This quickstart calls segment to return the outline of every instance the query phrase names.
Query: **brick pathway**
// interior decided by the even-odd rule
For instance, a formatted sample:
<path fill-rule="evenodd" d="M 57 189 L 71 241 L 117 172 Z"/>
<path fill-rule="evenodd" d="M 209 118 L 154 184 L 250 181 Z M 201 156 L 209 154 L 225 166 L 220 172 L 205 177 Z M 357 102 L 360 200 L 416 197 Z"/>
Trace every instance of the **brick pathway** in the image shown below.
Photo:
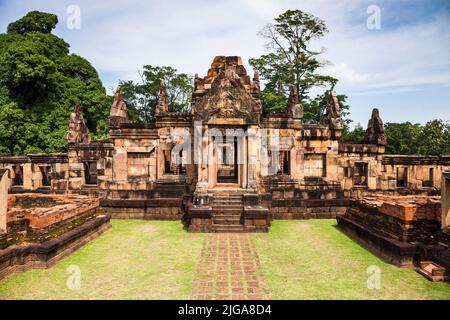
<path fill-rule="evenodd" d="M 218 233 L 216 234 L 206 234 L 203 246 L 200 260 L 197 265 L 196 272 L 194 278 L 191 299 L 199 299 L 203 300 L 216 299 L 220 300 L 235 299 L 241 300 L 248 299 L 252 300 L 263 299 L 269 299 L 269 289 L 262 273 L 258 256 L 253 242 L 251 238 L 248 234 Z"/>

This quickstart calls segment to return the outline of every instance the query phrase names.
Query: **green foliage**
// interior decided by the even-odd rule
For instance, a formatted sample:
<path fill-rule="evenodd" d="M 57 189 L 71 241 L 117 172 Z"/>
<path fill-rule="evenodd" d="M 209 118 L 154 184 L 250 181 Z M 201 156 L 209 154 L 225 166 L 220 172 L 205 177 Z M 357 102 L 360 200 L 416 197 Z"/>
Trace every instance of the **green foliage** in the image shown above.
<path fill-rule="evenodd" d="M 40 152 L 62 152 L 66 150 L 67 144 L 66 138 L 69 116 L 75 104 L 79 103 L 82 107 L 87 124 L 94 137 L 103 137 L 107 132 L 106 117 L 108 113 L 111 100 L 106 93 L 96 71 L 88 61 L 74 54 L 69 54 L 69 45 L 62 39 L 50 33 L 58 21 L 55 15 L 35 11 L 28 14 L 23 18 L 10 24 L 6 34 L 0 34 L 0 153 L 22 154 Z"/>
<path fill-rule="evenodd" d="M 362 127 L 360 123 L 358 123 L 353 130 L 350 130 L 348 126 L 344 127 L 344 129 L 342 133 L 342 136 L 341 141 L 349 143 L 362 143 L 364 139 L 366 134 L 366 130 Z"/>
<path fill-rule="evenodd" d="M 439 119 L 437 119 L 428 122 L 422 129 L 418 136 L 417 142 L 418 146 L 418 154 L 424 154 L 435 155 L 450 154 L 450 123 Z"/>
<path fill-rule="evenodd" d="M 318 58 L 324 51 L 314 51 L 309 46 L 311 40 L 322 38 L 328 31 L 324 21 L 310 14 L 297 10 L 289 10 L 274 19 L 276 24 L 268 24 L 259 32 L 260 36 L 268 40 L 266 47 L 270 52 L 258 58 L 253 58 L 248 61 L 254 68 L 258 69 L 265 84 L 262 97 L 264 110 L 267 113 L 286 109 L 290 85 L 296 85 L 300 100 L 308 112 L 319 112 L 321 108 L 316 104 L 324 96 L 320 95 L 312 100 L 308 96 L 310 89 L 317 86 L 329 86 L 334 87 L 338 80 L 333 77 L 319 74 L 318 69 L 324 66 L 327 62 Z M 308 114 L 309 119 L 318 119 L 322 114 Z"/>
<path fill-rule="evenodd" d="M 185 73 L 179 73 L 176 69 L 169 66 L 155 66 L 147 65 L 143 67 L 143 72 L 140 73 L 141 83 L 121 80 L 120 83 L 122 94 L 127 103 L 129 110 L 130 118 L 135 119 L 139 119 L 145 121 L 152 121 L 154 117 L 159 95 L 160 81 L 165 80 L 166 85 L 169 98 L 169 110 L 175 112 L 184 111 L 188 111 L 190 106 L 190 101 L 193 90 L 193 78 Z"/>
<path fill-rule="evenodd" d="M 318 95 L 313 99 L 304 105 L 304 116 L 303 120 L 307 123 L 316 123 L 320 122 L 328 104 L 330 100 L 331 90 Z M 339 102 L 340 109 L 342 117 L 344 121 L 344 127 L 346 128 L 353 120 L 348 119 L 350 106 L 346 104 L 347 96 L 345 95 L 337 95 Z"/>
<path fill-rule="evenodd" d="M 53 30 L 58 22 L 58 19 L 56 15 L 37 11 L 31 11 L 26 15 L 22 18 L 14 22 L 9 24 L 7 29 L 7 33 L 16 33 L 23 34 L 31 32 L 36 32 L 48 34 Z"/>
<path fill-rule="evenodd" d="M 386 133 L 388 138 L 388 142 L 386 148 L 386 153 L 395 154 L 417 154 L 418 150 L 418 137 L 423 127 L 419 124 L 413 124 L 409 122 L 404 123 L 386 123 L 385 126 Z"/>

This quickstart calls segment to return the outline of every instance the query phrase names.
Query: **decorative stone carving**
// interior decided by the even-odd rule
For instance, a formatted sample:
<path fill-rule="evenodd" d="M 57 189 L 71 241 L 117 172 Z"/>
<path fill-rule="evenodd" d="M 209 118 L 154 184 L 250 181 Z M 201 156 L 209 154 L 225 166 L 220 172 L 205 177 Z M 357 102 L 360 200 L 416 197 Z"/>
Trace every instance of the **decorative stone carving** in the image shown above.
<path fill-rule="evenodd" d="M 341 133 L 343 128 L 343 122 L 341 117 L 339 101 L 336 92 L 332 90 L 330 97 L 329 102 L 327 106 L 325 114 L 324 114 L 322 123 L 329 126 L 332 133 L 332 138 L 336 139 L 340 138 Z"/>
<path fill-rule="evenodd" d="M 166 84 L 164 80 L 161 80 L 160 85 L 158 100 L 158 103 L 156 109 L 156 113 L 157 115 L 169 112 L 169 98 L 168 96 Z"/>
<path fill-rule="evenodd" d="M 301 119 L 303 116 L 303 108 L 299 101 L 298 93 L 297 91 L 297 87 L 293 84 L 290 89 L 290 94 L 288 102 L 288 111 L 291 117 L 295 119 Z"/>
<path fill-rule="evenodd" d="M 89 131 L 85 123 L 81 113 L 81 107 L 77 104 L 74 109 L 70 116 L 68 133 L 67 136 L 68 143 L 90 143 Z"/>
<path fill-rule="evenodd" d="M 375 107 L 372 112 L 372 114 L 371 118 L 368 123 L 368 129 L 367 127 L 365 142 L 367 143 L 381 145 L 386 145 L 387 143 L 387 135 L 386 135 L 383 122 L 379 114 L 379 110 Z"/>
<path fill-rule="evenodd" d="M 226 57 L 220 56 L 215 58 L 207 76 L 203 79 L 196 77 L 195 82 L 195 91 L 193 97 L 192 111 L 195 119 L 207 121 L 213 116 L 221 118 L 244 118 L 249 122 L 258 123 L 262 109 L 262 104 L 259 98 L 259 76 L 255 73 L 255 78 L 252 83 L 239 57 Z"/>
<path fill-rule="evenodd" d="M 110 116 L 111 117 L 119 117 L 123 118 L 128 119 L 127 106 L 125 101 L 122 96 L 120 86 L 116 89 L 114 97 L 114 101 L 111 107 Z"/>

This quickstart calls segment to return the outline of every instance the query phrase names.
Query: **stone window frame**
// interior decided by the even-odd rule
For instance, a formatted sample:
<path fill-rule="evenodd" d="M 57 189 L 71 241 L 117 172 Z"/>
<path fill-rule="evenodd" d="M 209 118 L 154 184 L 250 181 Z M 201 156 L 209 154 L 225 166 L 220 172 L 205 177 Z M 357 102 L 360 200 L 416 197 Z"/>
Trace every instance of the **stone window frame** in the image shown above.
<path fill-rule="evenodd" d="M 435 168 L 433 167 L 426 167 L 427 173 L 428 179 L 423 179 L 422 183 L 422 187 L 428 188 L 432 188 L 434 187 L 435 177 Z"/>
<path fill-rule="evenodd" d="M 409 177 L 409 167 L 405 166 L 398 166 L 395 171 L 396 177 L 395 175 L 396 181 L 396 188 L 406 188 L 408 187 Z M 399 183 L 401 180 L 399 178 L 399 169 L 403 169 L 404 170 L 403 177 L 403 183 L 399 185 Z"/>
<path fill-rule="evenodd" d="M 356 187 L 366 187 L 368 186 L 369 168 L 369 162 L 367 161 L 355 161 L 354 164 L 352 172 L 352 177 L 353 185 Z M 364 183 L 357 183 L 355 179 L 357 175 L 355 174 L 357 171 L 357 167 L 359 168 L 359 166 L 362 165 L 366 167 L 364 169 L 365 175 L 360 174 L 359 176 L 361 177 L 365 177 L 365 179 Z M 360 170 L 358 168 L 358 170 L 359 172 Z"/>
<path fill-rule="evenodd" d="M 52 165 L 48 164 L 41 164 L 37 165 L 39 171 L 40 171 L 42 178 L 41 183 L 41 187 L 44 188 L 51 188 L 52 184 L 52 176 L 53 170 Z M 45 169 L 49 169 L 48 172 L 46 172 L 47 170 Z M 47 183 L 43 183 L 47 181 L 49 182 Z M 49 175 L 49 176 L 47 175 L 48 173 Z"/>
<path fill-rule="evenodd" d="M 24 185 L 24 170 L 23 165 L 17 164 L 12 166 L 11 170 L 14 174 L 14 176 L 11 180 L 11 186 L 14 187 L 23 187 Z M 17 184 L 16 182 L 17 177 L 16 168 L 20 168 L 21 174 L 21 178 L 22 182 L 21 184 Z"/>

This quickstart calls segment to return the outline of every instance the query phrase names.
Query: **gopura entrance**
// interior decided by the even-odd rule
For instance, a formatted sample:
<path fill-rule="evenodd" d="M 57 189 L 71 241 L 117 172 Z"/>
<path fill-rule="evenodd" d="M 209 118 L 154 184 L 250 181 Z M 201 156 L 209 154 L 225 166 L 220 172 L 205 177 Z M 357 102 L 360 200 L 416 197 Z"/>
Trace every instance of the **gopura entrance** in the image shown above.
<path fill-rule="evenodd" d="M 258 175 L 260 162 L 258 137 L 260 131 L 261 105 L 258 74 L 251 80 L 242 64 L 240 57 L 217 57 L 205 78 L 195 77 L 195 88 L 192 100 L 192 113 L 195 137 L 194 148 L 194 156 L 196 163 L 197 179 L 192 203 L 188 207 L 186 216 L 189 230 L 196 231 L 228 232 L 249 231 L 267 231 L 269 224 L 269 212 L 267 207 L 262 205 Z"/>

